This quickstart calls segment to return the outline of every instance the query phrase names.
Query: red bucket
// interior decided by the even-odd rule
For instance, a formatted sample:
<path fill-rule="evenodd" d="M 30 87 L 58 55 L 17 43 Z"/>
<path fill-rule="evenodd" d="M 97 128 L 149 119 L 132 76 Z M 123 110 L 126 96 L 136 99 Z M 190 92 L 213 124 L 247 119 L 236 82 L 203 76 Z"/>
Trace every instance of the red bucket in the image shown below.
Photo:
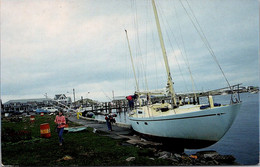
<path fill-rule="evenodd" d="M 50 128 L 49 123 L 43 123 L 45 124 L 41 124 L 40 127 L 41 137 L 48 138 L 52 137 L 51 136 Z"/>
<path fill-rule="evenodd" d="M 32 115 L 30 117 L 30 122 L 33 123 L 35 122 L 35 117 L 36 116 Z"/>
<path fill-rule="evenodd" d="M 41 112 L 41 116 L 44 116 L 44 114 L 45 113 Z"/>

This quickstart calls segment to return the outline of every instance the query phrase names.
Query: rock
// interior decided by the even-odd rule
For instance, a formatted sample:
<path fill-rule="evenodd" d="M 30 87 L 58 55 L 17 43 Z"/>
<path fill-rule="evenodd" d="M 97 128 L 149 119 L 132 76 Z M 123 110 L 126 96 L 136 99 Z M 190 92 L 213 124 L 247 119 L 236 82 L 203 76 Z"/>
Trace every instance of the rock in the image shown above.
<path fill-rule="evenodd" d="M 215 160 L 219 162 L 231 164 L 235 161 L 235 157 L 231 155 L 218 155 L 214 157 L 214 161 Z"/>
<path fill-rule="evenodd" d="M 130 162 L 135 160 L 137 158 L 133 157 L 130 157 L 125 160 L 128 162 Z"/>
<path fill-rule="evenodd" d="M 142 138 L 140 139 L 142 142 L 146 142 L 146 140 Z"/>
<path fill-rule="evenodd" d="M 148 158 L 151 160 L 156 160 L 153 158 Z"/>
<path fill-rule="evenodd" d="M 172 161 L 173 161 L 174 165 L 175 164 L 179 163 L 179 159 L 174 156 L 172 156 L 168 159 Z"/>
<path fill-rule="evenodd" d="M 67 156 L 63 157 L 63 160 L 71 160 L 74 159 L 70 156 L 65 155 Z"/>
<path fill-rule="evenodd" d="M 206 164 L 209 165 L 214 165 L 216 164 L 212 161 L 207 161 Z"/>
<path fill-rule="evenodd" d="M 220 163 L 218 161 L 214 160 L 212 161 L 216 164 L 214 165 L 219 165 Z"/>
<path fill-rule="evenodd" d="M 206 164 L 206 161 L 202 160 L 200 161 L 203 165 Z"/>
<path fill-rule="evenodd" d="M 161 156 L 160 155 L 159 159 L 168 159 L 170 157 L 166 154 L 165 154 Z"/>
<path fill-rule="evenodd" d="M 181 159 L 183 157 L 179 154 L 175 153 L 174 156 Z"/>
<path fill-rule="evenodd" d="M 195 153 L 197 154 L 199 158 L 204 158 L 208 160 L 213 160 L 215 156 L 220 155 L 215 151 L 202 151 Z"/>
<path fill-rule="evenodd" d="M 157 151 L 156 148 L 147 148 L 150 150 L 154 153 Z"/>
<path fill-rule="evenodd" d="M 192 160 L 187 156 L 181 156 L 182 162 L 184 162 L 190 164 L 191 164 Z"/>
<path fill-rule="evenodd" d="M 65 156 L 64 157 L 57 160 L 57 161 L 66 160 L 64 161 L 68 160 L 70 160 L 74 159 L 70 156 L 67 155 Z"/>
<path fill-rule="evenodd" d="M 166 155 L 168 157 L 170 157 L 172 153 L 165 151 L 161 151 L 163 152 L 158 152 L 157 155 L 158 156 L 160 157 Z"/>

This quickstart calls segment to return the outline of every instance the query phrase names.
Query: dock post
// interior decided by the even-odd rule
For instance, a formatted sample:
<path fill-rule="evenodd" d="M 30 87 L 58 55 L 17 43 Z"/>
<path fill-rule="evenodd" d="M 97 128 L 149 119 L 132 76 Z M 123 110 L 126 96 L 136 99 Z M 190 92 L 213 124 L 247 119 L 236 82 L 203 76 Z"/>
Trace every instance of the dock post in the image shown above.
<path fill-rule="evenodd" d="M 106 113 L 108 113 L 107 110 L 107 102 L 105 102 L 105 107 Z"/>
<path fill-rule="evenodd" d="M 197 102 L 198 106 L 200 104 L 200 100 L 198 95 L 197 97 Z"/>
<path fill-rule="evenodd" d="M 109 101 L 108 105 L 109 113 L 111 113 L 112 109 L 112 105 Z"/>

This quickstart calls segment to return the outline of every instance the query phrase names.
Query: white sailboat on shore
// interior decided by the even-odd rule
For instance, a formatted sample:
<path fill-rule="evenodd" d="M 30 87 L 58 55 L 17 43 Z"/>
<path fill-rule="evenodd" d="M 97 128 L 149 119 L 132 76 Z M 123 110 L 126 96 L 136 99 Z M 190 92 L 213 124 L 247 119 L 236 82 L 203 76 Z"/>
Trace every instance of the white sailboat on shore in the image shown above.
<path fill-rule="evenodd" d="M 193 104 L 183 105 L 182 101 L 178 98 L 174 91 L 173 87 L 173 83 L 171 75 L 163 39 L 162 36 L 159 20 L 154 0 L 152 0 L 153 9 L 154 13 L 159 37 L 164 61 L 166 69 L 168 80 L 167 84 L 170 97 L 170 103 L 157 103 L 153 104 L 149 102 L 145 105 L 142 106 L 140 101 L 138 106 L 129 113 L 129 119 L 133 129 L 138 132 L 142 134 L 154 136 L 158 137 L 162 137 L 180 139 L 187 139 L 209 141 L 215 142 L 221 139 L 230 128 L 239 110 L 241 104 L 240 100 L 233 95 L 231 95 L 231 99 L 230 104 L 226 105 L 214 105 L 212 96 L 209 96 L 209 104 L 205 105 L 199 104 Z M 147 91 L 145 92 L 140 92 L 137 84 L 137 91 L 135 92 L 139 97 L 145 95 L 149 97 L 155 93 Z M 234 93 L 233 88 L 228 82 L 230 90 Z M 130 46 L 129 44 L 130 56 L 131 54 Z"/>

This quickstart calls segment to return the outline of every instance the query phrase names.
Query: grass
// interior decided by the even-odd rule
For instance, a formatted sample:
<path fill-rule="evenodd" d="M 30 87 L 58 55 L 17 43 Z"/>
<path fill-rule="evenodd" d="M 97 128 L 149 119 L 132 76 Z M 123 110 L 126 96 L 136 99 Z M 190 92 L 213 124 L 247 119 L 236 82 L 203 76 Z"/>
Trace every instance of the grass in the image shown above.
<path fill-rule="evenodd" d="M 54 116 L 45 115 L 44 117 L 36 116 L 34 124 L 30 123 L 30 118 L 23 118 L 23 121 L 19 122 L 11 122 L 6 120 L 2 120 L 2 161 L 4 165 L 13 165 L 36 166 L 90 166 L 105 166 L 140 165 L 172 165 L 169 161 L 161 159 L 150 160 L 149 158 L 153 156 L 153 152 L 148 149 L 141 149 L 131 145 L 129 146 L 122 145 L 123 140 L 117 140 L 104 136 L 92 132 L 93 128 L 87 128 L 87 130 L 75 133 L 64 133 L 64 138 L 65 142 L 63 146 L 58 146 L 58 137 L 55 131 Z M 51 138 L 47 139 L 40 137 L 40 124 L 49 122 L 51 131 Z M 25 137 L 18 137 L 14 140 L 8 136 L 11 128 L 14 132 L 25 131 L 29 132 L 29 135 Z M 125 160 L 129 157 L 135 157 L 135 161 L 128 162 Z M 69 127 L 77 126 L 79 125 L 69 121 Z M 70 160 L 64 160 L 64 156 L 68 156 Z M 25 134 L 19 133 L 12 133 L 22 136 Z"/>

